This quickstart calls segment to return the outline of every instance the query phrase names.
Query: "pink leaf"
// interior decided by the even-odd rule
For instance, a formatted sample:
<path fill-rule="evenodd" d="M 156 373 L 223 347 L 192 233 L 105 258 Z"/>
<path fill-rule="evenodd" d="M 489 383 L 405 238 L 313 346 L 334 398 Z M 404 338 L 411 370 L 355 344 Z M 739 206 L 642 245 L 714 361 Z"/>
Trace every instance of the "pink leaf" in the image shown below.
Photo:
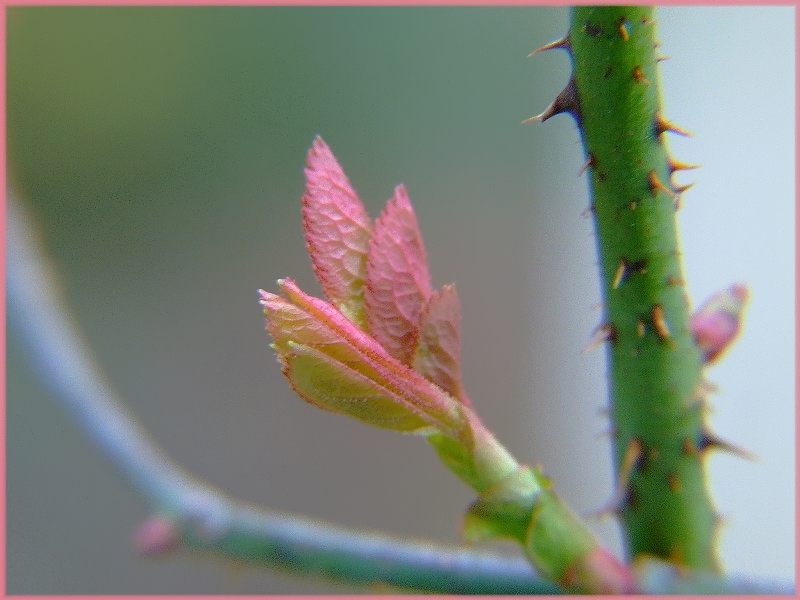
<path fill-rule="evenodd" d="M 371 231 L 371 223 L 365 209 L 327 144 L 318 135 L 307 154 L 306 189 L 302 199 L 303 226 L 308 250 L 316 276 L 327 298 L 339 308 L 343 314 L 362 328 L 366 327 L 363 304 L 363 288 L 366 275 L 367 250 Z"/>
<path fill-rule="evenodd" d="M 748 288 L 742 284 L 734 284 L 729 288 L 712 296 L 691 318 L 691 329 L 697 345 L 701 353 L 704 363 L 708 364 L 716 360 L 733 342 L 740 330 L 745 306 L 749 295 Z"/>
<path fill-rule="evenodd" d="M 367 278 L 364 294 L 366 318 L 370 333 L 395 359 L 410 365 L 418 331 L 419 317 L 432 291 L 424 246 L 413 209 L 408 199 L 404 186 L 396 186 L 394 197 L 390 199 L 376 222 L 373 234 L 369 244 L 367 266 Z"/>
<path fill-rule="evenodd" d="M 462 388 L 460 364 L 460 305 L 456 290 L 454 285 L 445 285 L 440 291 L 434 291 L 420 317 L 419 334 L 413 358 L 413 369 L 465 404 L 471 405 Z"/>

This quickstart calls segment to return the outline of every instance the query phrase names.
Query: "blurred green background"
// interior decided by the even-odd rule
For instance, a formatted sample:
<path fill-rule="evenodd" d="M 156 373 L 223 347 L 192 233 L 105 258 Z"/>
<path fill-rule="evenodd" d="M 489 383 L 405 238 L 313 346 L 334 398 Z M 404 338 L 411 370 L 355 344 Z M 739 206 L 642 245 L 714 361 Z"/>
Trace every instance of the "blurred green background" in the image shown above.
<path fill-rule="evenodd" d="M 606 427 L 604 353 L 580 354 L 600 316 L 591 220 L 580 217 L 587 204 L 584 180 L 576 177 L 583 160 L 577 129 L 567 116 L 523 127 L 519 121 L 541 111 L 568 80 L 569 60 L 562 51 L 526 60 L 527 53 L 567 30 L 567 10 L 562 8 L 322 8 L 318 7 L 96 8 L 11 7 L 7 12 L 7 111 L 9 184 L 34 216 L 71 308 L 109 378 L 159 445 L 190 472 L 243 500 L 344 525 L 456 543 L 460 516 L 473 495 L 443 468 L 423 441 L 372 428 L 307 406 L 290 392 L 270 351 L 257 300 L 256 288 L 274 289 L 275 278 L 293 276 L 308 292 L 319 293 L 304 249 L 299 210 L 305 152 L 317 133 L 329 143 L 373 217 L 398 183 L 405 182 L 420 221 L 436 287 L 455 280 L 462 302 L 465 385 L 484 421 L 522 462 L 540 462 L 575 510 L 588 513 L 601 507 L 612 492 Z M 356 592 L 345 587 L 232 565 L 198 554 L 143 561 L 130 551 L 130 535 L 147 514 L 145 504 L 73 424 L 37 379 L 10 326 L 7 347 L 7 588 L 8 594 L 287 593 Z M 752 548 L 777 549 L 778 575 L 790 577 L 794 545 L 746 532 Z M 709 106 L 687 122 L 675 113 L 699 98 L 673 102 L 667 86 L 668 116 L 697 133 L 707 122 Z M 793 440 L 771 430 L 782 477 L 793 477 L 784 456 Z M 734 275 L 701 288 L 701 299 L 738 278 L 752 281 L 734 254 Z M 665 55 L 685 50 L 679 26 L 671 38 L 662 30 Z M 593 526 L 613 548 L 619 548 L 615 523 L 606 521 Z M 763 574 L 764 567 L 725 551 L 732 567 Z M 664 13 L 668 23 L 703 23 L 683 8 Z M 735 439 L 772 462 L 758 429 L 752 441 Z M 733 10 L 715 16 L 752 24 L 752 17 Z M 789 19 L 787 10 L 757 13 L 780 24 Z M 685 63 L 677 62 L 674 76 L 695 81 Z M 778 512 L 784 526 L 793 516 L 780 499 Z M 708 158 L 683 152 L 680 159 L 707 164 Z M 791 339 L 768 339 L 789 354 Z M 784 386 L 775 403 L 792 403 Z M 771 158 L 771 168 L 793 168 Z"/>

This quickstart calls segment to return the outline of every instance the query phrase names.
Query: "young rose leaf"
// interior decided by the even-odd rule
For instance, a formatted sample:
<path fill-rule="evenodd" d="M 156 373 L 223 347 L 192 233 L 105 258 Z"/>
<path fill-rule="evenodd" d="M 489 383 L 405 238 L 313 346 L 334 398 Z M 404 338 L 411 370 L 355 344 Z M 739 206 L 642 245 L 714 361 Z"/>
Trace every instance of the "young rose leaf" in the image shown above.
<path fill-rule="evenodd" d="M 326 143 L 317 135 L 307 155 L 306 188 L 302 200 L 303 227 L 308 251 L 317 278 L 327 298 L 340 309 L 345 316 L 362 328 L 366 329 L 364 310 L 363 288 L 366 276 L 367 249 L 371 231 L 371 221 L 348 179 Z"/>
<path fill-rule="evenodd" d="M 289 341 L 289 351 L 285 357 L 286 374 L 295 392 L 310 403 L 327 410 L 352 417 L 374 426 L 406 433 L 430 430 L 430 425 L 423 416 L 418 414 L 417 409 L 389 390 L 351 368 L 335 360 L 320 350 Z"/>
<path fill-rule="evenodd" d="M 412 362 L 413 369 L 442 388 L 454 397 L 469 406 L 470 402 L 463 389 L 461 381 L 460 358 L 460 304 L 454 285 L 445 285 L 442 289 L 432 293 L 419 319 L 418 336 Z"/>
<path fill-rule="evenodd" d="M 396 359 L 410 365 L 418 332 L 419 317 L 432 291 L 425 250 L 415 215 L 403 185 L 395 187 L 395 194 L 389 201 L 377 220 L 369 243 L 364 298 L 368 329 L 375 339 Z"/>
<path fill-rule="evenodd" d="M 308 402 L 331 411 L 351 416 L 380 427 L 406 432 L 429 433 L 437 430 L 456 439 L 463 435 L 466 416 L 458 402 L 422 376 L 392 357 L 368 334 L 359 328 L 331 304 L 303 293 L 292 280 L 285 279 L 278 282 L 284 297 L 261 290 L 260 294 L 268 329 L 274 340 L 273 348 L 293 389 Z"/>

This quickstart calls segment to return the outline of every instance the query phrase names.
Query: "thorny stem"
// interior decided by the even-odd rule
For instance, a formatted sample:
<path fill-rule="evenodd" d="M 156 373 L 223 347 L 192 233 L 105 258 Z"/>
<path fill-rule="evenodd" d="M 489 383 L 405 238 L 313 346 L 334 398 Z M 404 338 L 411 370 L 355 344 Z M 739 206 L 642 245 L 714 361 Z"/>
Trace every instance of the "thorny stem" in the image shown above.
<path fill-rule="evenodd" d="M 692 337 L 675 220 L 682 190 L 670 180 L 676 170 L 687 167 L 670 158 L 665 143 L 665 132 L 685 133 L 664 118 L 660 102 L 653 7 L 584 7 L 573 8 L 567 42 L 575 68 L 563 102 L 578 122 L 585 147 L 600 258 L 601 281 L 605 306 L 604 325 L 609 341 L 611 410 L 614 447 L 621 500 L 615 509 L 623 525 L 630 556 L 653 555 L 687 567 L 716 571 L 718 567 L 714 536 L 719 521 L 709 497 L 702 458 L 712 445 L 704 420 L 705 398 L 700 355 Z"/>

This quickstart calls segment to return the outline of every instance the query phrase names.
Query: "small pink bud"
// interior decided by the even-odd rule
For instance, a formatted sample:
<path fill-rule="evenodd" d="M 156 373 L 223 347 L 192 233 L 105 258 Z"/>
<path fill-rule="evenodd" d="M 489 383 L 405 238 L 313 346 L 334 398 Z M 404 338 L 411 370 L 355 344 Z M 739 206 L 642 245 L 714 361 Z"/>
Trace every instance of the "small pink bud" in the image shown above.
<path fill-rule="evenodd" d="M 637 593 L 637 586 L 632 571 L 606 550 L 600 547 L 596 547 L 585 554 L 568 568 L 562 579 L 561 583 L 569 589 L 578 589 L 587 593 L 609 595 L 632 594 Z"/>
<path fill-rule="evenodd" d="M 731 344 L 740 330 L 744 309 L 749 295 L 747 287 L 742 284 L 734 284 L 728 289 L 712 296 L 691 318 L 691 329 L 697 345 L 702 354 L 703 362 L 707 364 L 716 360 Z"/>
<path fill-rule="evenodd" d="M 180 537 L 178 529 L 174 521 L 164 515 L 154 515 L 149 517 L 139 525 L 134 534 L 133 543 L 135 551 L 141 555 L 150 556 L 167 553 L 176 550 L 180 545 Z"/>

